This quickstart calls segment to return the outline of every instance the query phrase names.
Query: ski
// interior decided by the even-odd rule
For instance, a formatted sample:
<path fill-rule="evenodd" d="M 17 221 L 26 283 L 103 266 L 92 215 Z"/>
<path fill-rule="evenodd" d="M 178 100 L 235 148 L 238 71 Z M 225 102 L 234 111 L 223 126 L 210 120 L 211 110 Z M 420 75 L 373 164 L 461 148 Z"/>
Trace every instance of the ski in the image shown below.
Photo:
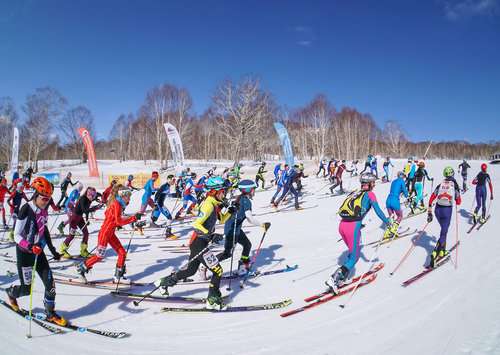
<path fill-rule="evenodd" d="M 419 215 L 423 214 L 427 212 L 427 210 L 422 210 L 424 211 L 420 211 L 416 213 L 410 213 L 402 218 L 402 220 L 405 220 Z"/>
<path fill-rule="evenodd" d="M 61 334 L 65 333 L 65 331 L 44 322 L 36 318 L 32 317 L 33 322 L 38 325 L 52 333 L 57 334 Z M 24 318 L 29 320 L 29 313 L 28 311 L 21 308 L 17 311 L 12 308 L 10 304 L 1 299 L 0 298 L 0 303 L 13 312 Z"/>
<path fill-rule="evenodd" d="M 116 297 L 120 297 L 132 299 L 140 299 L 144 298 L 146 300 L 165 302 L 182 302 L 201 303 L 206 303 L 206 298 L 195 297 L 181 296 L 165 296 L 147 295 L 138 293 L 134 293 L 121 291 L 111 291 L 110 294 Z M 227 295 L 222 297 L 227 299 Z"/>
<path fill-rule="evenodd" d="M 396 238 L 392 238 L 385 239 L 380 242 L 380 240 L 376 240 L 365 244 L 362 246 L 369 246 L 373 245 L 377 246 L 379 242 L 383 245 L 402 238 L 412 235 L 418 231 L 417 229 L 410 231 L 411 228 L 409 227 L 408 226 L 405 230 L 400 232 Z"/>
<path fill-rule="evenodd" d="M 125 332 L 118 332 L 101 330 L 90 328 L 79 326 L 70 322 L 64 326 L 51 322 L 47 320 L 45 314 L 36 314 L 33 320 L 37 320 L 46 322 L 52 324 L 54 324 L 62 328 L 76 331 L 80 333 L 84 333 L 86 332 L 94 334 L 111 338 L 118 339 L 124 338 L 130 336 L 130 334 Z"/>
<path fill-rule="evenodd" d="M 315 208 L 319 206 L 318 204 L 310 206 L 306 207 L 299 207 L 298 209 L 292 208 L 293 206 L 286 207 L 282 209 L 277 209 L 272 211 L 264 212 L 259 214 L 255 214 L 255 216 L 262 216 L 271 214 L 276 213 L 284 213 L 297 211 L 301 211 L 310 209 Z"/>
<path fill-rule="evenodd" d="M 424 270 L 416 275 L 405 281 L 402 284 L 403 287 L 406 287 L 410 285 L 416 281 L 420 279 L 429 273 L 440 267 L 445 264 L 450 260 L 451 260 L 451 252 L 458 246 L 460 242 L 457 242 L 453 247 L 448 250 L 449 254 L 443 258 L 437 261 L 436 262 L 433 268 L 429 267 Z"/>
<path fill-rule="evenodd" d="M 361 276 L 364 279 L 368 277 L 373 274 L 377 273 L 379 271 L 383 268 L 385 264 L 383 263 L 378 263 L 374 268 L 363 275 L 357 276 L 356 276 L 349 281 L 343 284 L 340 288 L 341 289 L 348 287 L 360 280 Z M 332 292 L 328 291 L 324 291 L 322 292 L 317 294 L 306 298 L 303 300 L 306 302 L 310 302 L 320 298 L 324 296 L 332 294 Z"/>
<path fill-rule="evenodd" d="M 205 308 L 194 308 L 172 307 L 164 307 L 159 310 L 162 312 L 167 312 L 204 313 L 219 313 L 240 312 L 257 311 L 272 310 L 286 307 L 292 303 L 292 299 L 286 299 L 286 300 L 279 302 L 260 305 L 238 306 L 229 306 L 226 308 L 221 310 L 217 310 L 204 307 Z"/>
<path fill-rule="evenodd" d="M 336 294 L 331 293 L 315 300 L 314 301 L 303 306 L 280 314 L 281 317 L 287 317 L 310 309 L 332 300 L 334 300 L 353 291 L 356 285 L 350 285 L 350 286 L 342 288 L 341 291 Z M 358 288 L 365 286 L 369 284 L 375 280 L 377 276 L 376 273 L 362 279 L 361 284 L 360 282 Z"/>
<path fill-rule="evenodd" d="M 469 229 L 467 230 L 467 234 L 469 234 L 473 231 L 476 226 L 477 226 L 478 222 L 474 222 L 476 223 L 473 223 Z"/>
<path fill-rule="evenodd" d="M 83 287 L 91 288 L 112 290 L 116 289 L 117 284 L 112 281 L 89 281 L 85 282 L 77 278 L 65 278 L 54 277 L 54 281 L 57 283 L 76 286 Z M 147 284 L 141 283 L 131 282 L 129 283 L 120 283 L 118 286 L 119 290 L 123 289 L 127 289 L 133 286 L 143 286 Z"/>
<path fill-rule="evenodd" d="M 262 272 L 258 270 L 250 273 L 247 279 L 251 279 L 256 277 L 273 275 L 281 273 L 290 272 L 298 269 L 298 264 L 291 266 L 288 265 L 284 268 L 274 270 L 264 271 Z M 211 280 L 207 280 L 193 281 L 192 279 L 188 279 L 188 281 L 180 282 L 176 285 L 185 285 L 202 284 L 209 283 Z M 237 279 L 245 276 L 246 275 L 240 276 L 236 274 L 230 275 L 222 276 L 221 280 Z"/>

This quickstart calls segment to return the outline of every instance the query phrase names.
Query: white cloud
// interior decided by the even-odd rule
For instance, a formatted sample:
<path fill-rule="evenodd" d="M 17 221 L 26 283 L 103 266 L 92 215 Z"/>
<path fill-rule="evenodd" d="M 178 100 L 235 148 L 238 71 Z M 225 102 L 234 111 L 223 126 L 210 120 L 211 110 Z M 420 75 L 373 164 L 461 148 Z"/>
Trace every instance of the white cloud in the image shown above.
<path fill-rule="evenodd" d="M 444 9 L 446 18 L 453 21 L 461 20 L 462 19 L 477 16 L 495 16 L 500 14 L 500 8 L 498 0 L 454 0 L 450 1 L 444 1 Z"/>
<path fill-rule="evenodd" d="M 298 25 L 294 27 L 293 26 L 293 31 L 295 34 L 296 40 L 296 44 L 300 46 L 306 47 L 310 47 L 316 39 L 313 29 L 310 27 L 302 25 Z"/>

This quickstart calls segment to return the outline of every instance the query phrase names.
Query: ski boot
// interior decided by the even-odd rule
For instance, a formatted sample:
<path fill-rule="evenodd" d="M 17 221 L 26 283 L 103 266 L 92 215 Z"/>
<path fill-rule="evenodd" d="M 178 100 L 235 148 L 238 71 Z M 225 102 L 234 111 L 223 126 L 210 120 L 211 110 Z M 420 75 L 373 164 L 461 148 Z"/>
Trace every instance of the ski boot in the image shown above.
<path fill-rule="evenodd" d="M 89 271 L 89 269 L 85 264 L 85 262 L 81 262 L 76 265 L 76 272 L 78 273 L 79 277 L 79 278 L 82 282 L 87 283 L 86 273 L 90 272 Z"/>
<path fill-rule="evenodd" d="M 63 258 L 70 259 L 72 258 L 71 254 L 68 251 L 69 246 L 64 243 L 66 242 L 63 242 L 60 247 L 60 253 Z"/>
<path fill-rule="evenodd" d="M 156 223 L 156 220 L 151 220 L 150 223 L 150 228 L 161 228 L 162 226 Z"/>
<path fill-rule="evenodd" d="M 14 231 L 12 228 L 8 233 L 8 239 L 10 242 L 14 242 L 15 241 L 14 238 Z"/>
<path fill-rule="evenodd" d="M 251 266 L 250 262 L 247 257 L 244 261 L 243 257 L 238 263 L 238 268 L 237 273 L 240 277 L 244 276 L 248 274 L 251 268 Z"/>
<path fill-rule="evenodd" d="M 341 267 L 337 269 L 325 283 L 327 287 L 327 291 L 336 294 L 338 293 L 339 288 L 341 288 L 347 278 L 349 271 L 345 266 L 341 266 Z"/>
<path fill-rule="evenodd" d="M 63 222 L 61 222 L 58 226 L 57 228 L 59 232 L 60 235 L 64 235 L 64 231 L 65 223 Z"/>
<path fill-rule="evenodd" d="M 17 302 L 17 298 L 13 296 L 13 287 L 15 286 L 11 286 L 5 290 L 8 298 L 8 302 L 12 309 L 17 312 L 21 309 L 20 308 Z"/>
<path fill-rule="evenodd" d="M 174 234 L 173 235 L 172 230 L 170 226 L 167 226 L 165 230 L 165 238 L 168 240 L 175 240 L 179 238 Z"/>
<path fill-rule="evenodd" d="M 84 258 L 88 258 L 90 255 L 90 254 L 87 248 L 88 248 L 88 245 L 84 243 L 81 243 L 80 250 L 80 256 Z"/>
<path fill-rule="evenodd" d="M 166 296 L 169 296 L 168 287 L 172 287 L 176 285 L 178 281 L 177 276 L 175 273 L 173 273 L 168 276 L 167 276 L 155 281 L 154 284 L 157 288 L 162 288 L 161 293 Z"/>
<path fill-rule="evenodd" d="M 473 224 L 479 223 L 478 222 L 479 218 L 477 217 L 479 217 L 477 213 L 478 212 L 473 212 L 472 217 Z"/>
<path fill-rule="evenodd" d="M 56 313 L 54 309 L 54 303 L 50 304 L 49 302 L 44 302 L 45 308 L 46 317 L 46 321 L 63 327 L 67 325 L 68 323 L 66 319 Z"/>
<path fill-rule="evenodd" d="M 223 310 L 227 308 L 227 305 L 224 304 L 221 294 L 220 290 L 214 290 L 213 287 L 210 287 L 209 294 L 206 301 L 206 308 L 216 310 Z"/>
<path fill-rule="evenodd" d="M 125 284 L 130 283 L 130 280 L 129 280 L 124 276 L 126 272 L 126 266 L 124 265 L 121 267 L 116 266 L 113 281 L 115 283 L 119 283 Z"/>
<path fill-rule="evenodd" d="M 7 230 L 9 229 L 9 226 L 5 223 L 4 222 L 3 227 L 6 231 Z"/>
<path fill-rule="evenodd" d="M 479 219 L 479 223 L 482 224 L 484 224 L 486 221 L 485 217 L 483 216 L 482 215 Z"/>

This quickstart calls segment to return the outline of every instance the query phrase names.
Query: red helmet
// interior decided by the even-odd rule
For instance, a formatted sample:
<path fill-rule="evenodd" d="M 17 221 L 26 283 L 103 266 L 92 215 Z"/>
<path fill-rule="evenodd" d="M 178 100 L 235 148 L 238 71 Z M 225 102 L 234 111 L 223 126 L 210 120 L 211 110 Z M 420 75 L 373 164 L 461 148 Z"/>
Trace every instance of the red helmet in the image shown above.
<path fill-rule="evenodd" d="M 39 194 L 47 197 L 51 197 L 53 192 L 53 188 L 49 181 L 46 178 L 42 177 L 36 177 L 31 184 L 31 188 L 32 188 Z"/>
<path fill-rule="evenodd" d="M 159 177 L 159 173 L 157 171 L 153 171 L 152 174 L 152 178 L 158 178 Z"/>
<path fill-rule="evenodd" d="M 481 170 L 484 172 L 488 171 L 487 170 L 487 165 L 486 163 L 482 163 L 481 166 Z"/>

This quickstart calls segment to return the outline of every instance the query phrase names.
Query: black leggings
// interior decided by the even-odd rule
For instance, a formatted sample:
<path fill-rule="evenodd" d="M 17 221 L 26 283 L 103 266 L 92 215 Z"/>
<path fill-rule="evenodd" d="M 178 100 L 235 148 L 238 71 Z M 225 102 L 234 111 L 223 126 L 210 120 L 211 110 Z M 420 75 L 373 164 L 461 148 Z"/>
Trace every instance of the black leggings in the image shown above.
<path fill-rule="evenodd" d="M 265 181 L 263 177 L 264 176 L 259 175 L 256 175 L 255 182 L 258 188 L 259 182 L 260 181 L 262 181 L 262 187 L 263 189 L 265 185 Z"/>
<path fill-rule="evenodd" d="M 240 229 L 239 233 L 235 237 L 235 242 L 243 246 L 243 249 L 241 257 L 244 260 L 248 260 L 252 245 L 250 241 L 246 235 L 243 230 Z M 232 230 L 226 234 L 225 238 L 225 242 L 224 251 L 216 256 L 220 262 L 221 261 L 231 257 L 231 253 L 233 248 L 234 229 L 230 229 Z"/>
<path fill-rule="evenodd" d="M 17 266 L 21 285 L 12 286 L 12 295 L 16 298 L 29 295 L 31 286 L 33 266 L 35 262 L 35 255 L 25 251 L 16 245 Z M 52 309 L 54 308 L 56 292 L 54 278 L 45 254 L 43 251 L 37 258 L 36 270 L 45 287 L 45 293 L 44 302 L 48 308 Z"/>
<path fill-rule="evenodd" d="M 190 255 L 189 257 L 191 261 L 186 269 L 181 270 L 176 273 L 177 279 L 180 280 L 185 279 L 195 274 L 199 267 L 200 263 L 209 269 L 212 273 L 209 289 L 209 295 L 215 295 L 219 294 L 219 290 L 221 277 L 223 273 L 223 270 L 221 266 L 218 262 L 210 267 L 206 263 L 204 256 L 210 258 L 217 258 L 211 251 L 207 249 L 204 253 L 200 255 L 193 260 L 192 259 L 208 246 L 208 242 L 205 238 L 201 237 L 197 237 L 193 242 L 190 247 Z M 215 259 L 211 259 L 215 261 Z"/>
<path fill-rule="evenodd" d="M 61 207 L 61 203 L 62 201 L 62 206 L 64 206 L 66 201 L 68 197 L 66 193 L 67 190 L 61 190 L 61 195 L 59 200 L 57 204 L 55 204 L 59 207 Z"/>

